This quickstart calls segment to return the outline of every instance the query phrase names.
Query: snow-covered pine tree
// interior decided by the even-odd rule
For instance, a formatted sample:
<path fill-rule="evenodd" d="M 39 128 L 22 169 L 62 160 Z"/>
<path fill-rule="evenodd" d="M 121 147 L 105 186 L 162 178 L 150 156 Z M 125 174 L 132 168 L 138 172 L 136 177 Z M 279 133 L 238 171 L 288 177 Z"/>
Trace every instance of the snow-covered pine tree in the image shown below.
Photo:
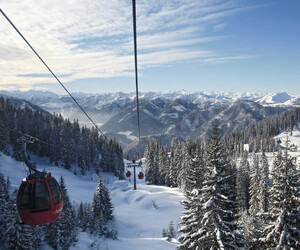
<path fill-rule="evenodd" d="M 113 220 L 114 216 L 113 215 L 113 207 L 110 196 L 107 186 L 102 181 L 102 185 L 100 187 L 102 191 L 101 197 L 103 206 L 103 213 L 106 224 L 109 220 Z"/>
<path fill-rule="evenodd" d="M 70 246 L 76 242 L 77 232 L 76 224 L 75 219 L 75 214 L 74 209 L 71 203 L 65 183 L 64 178 L 61 176 L 59 184 L 60 184 L 61 191 L 63 200 L 63 209 L 59 218 L 57 221 L 58 223 L 58 244 L 61 248 L 66 249 Z"/>
<path fill-rule="evenodd" d="M 45 225 L 43 225 L 45 238 L 44 237 L 45 242 L 51 246 L 52 247 L 56 249 L 58 246 L 58 222 L 57 220 L 55 221 Z"/>
<path fill-rule="evenodd" d="M 259 161 L 258 157 L 254 152 L 253 155 L 253 160 L 251 165 L 250 166 L 250 195 L 249 208 L 249 212 L 252 216 L 256 216 L 256 214 L 260 211 L 259 208 L 259 192 L 260 176 Z"/>
<path fill-rule="evenodd" d="M 260 237 L 262 229 L 262 221 L 260 215 L 259 217 L 260 207 L 260 202 L 259 198 L 260 192 L 259 188 L 260 186 L 260 174 L 259 159 L 257 155 L 258 154 L 253 153 L 253 158 L 252 163 L 250 166 L 250 185 L 249 192 L 250 190 L 249 211 L 248 209 L 249 213 L 250 216 L 244 225 L 250 233 L 252 235 L 248 237 L 248 239 L 252 238 L 250 243 L 252 248 L 257 249 L 259 246 L 258 242 L 258 238 Z"/>
<path fill-rule="evenodd" d="M 154 160 L 155 148 L 155 146 L 153 141 L 149 141 L 151 142 L 147 143 L 147 150 L 145 151 L 146 165 L 145 173 L 146 179 L 149 183 L 153 184 L 154 181 L 156 164 Z"/>
<path fill-rule="evenodd" d="M 114 165 L 113 173 L 120 179 L 124 179 L 124 167 L 123 152 L 121 147 L 114 139 L 114 147 L 113 152 L 115 152 Z"/>
<path fill-rule="evenodd" d="M 259 163 L 260 167 L 260 171 L 259 192 L 259 209 L 261 213 L 264 213 L 268 211 L 268 202 L 269 182 L 269 167 L 268 163 L 267 158 L 264 151 L 263 150 Z"/>
<path fill-rule="evenodd" d="M 88 227 L 91 216 L 91 207 L 90 203 L 85 203 L 81 202 L 78 209 L 76 216 L 77 220 L 77 225 L 82 231 L 86 231 L 87 227 Z"/>
<path fill-rule="evenodd" d="M 90 220 L 91 220 L 92 216 L 92 207 L 90 203 L 86 203 L 84 207 L 84 215 L 83 219 L 82 230 L 85 231 L 88 229 Z"/>
<path fill-rule="evenodd" d="M 186 178 L 186 183 L 184 192 L 187 200 L 182 202 L 185 209 L 184 216 L 181 217 L 180 225 L 181 223 L 182 227 L 178 231 L 182 233 L 178 240 L 182 243 L 176 248 L 179 249 L 193 249 L 197 244 L 197 238 L 195 238 L 196 232 L 199 230 L 200 226 L 201 217 L 203 216 L 201 203 L 200 201 L 199 190 L 202 186 L 204 170 L 203 167 L 203 162 L 201 156 L 200 149 L 193 151 L 192 157 L 189 168 Z"/>
<path fill-rule="evenodd" d="M 237 225 L 235 222 L 236 204 L 234 195 L 235 191 L 235 176 L 233 168 L 228 161 L 228 157 L 225 153 L 223 142 L 221 138 L 217 121 L 214 125 L 211 137 L 205 148 L 206 155 L 205 160 L 205 167 L 206 171 L 204 177 L 203 185 L 199 193 L 201 201 L 201 205 L 203 210 L 203 215 L 200 220 L 199 229 L 193 236 L 197 240 L 192 243 L 192 249 L 231 249 L 238 248 L 243 245 L 242 239 L 236 232 Z"/>
<path fill-rule="evenodd" d="M 159 184 L 159 153 L 161 146 L 160 142 L 157 140 L 155 140 L 154 145 L 154 168 L 152 172 L 153 173 L 152 180 L 152 184 L 157 185 Z"/>
<path fill-rule="evenodd" d="M 56 165 L 58 165 L 58 161 L 61 159 L 60 144 L 60 137 L 61 125 L 59 117 L 55 114 L 50 119 L 50 130 L 49 143 L 51 144 L 50 149 L 50 160 L 51 162 L 55 162 Z"/>
<path fill-rule="evenodd" d="M 32 233 L 31 237 L 32 243 L 32 249 L 34 249 L 39 250 L 43 244 L 44 242 L 44 235 L 45 231 L 42 229 L 45 227 L 41 226 L 32 226 Z"/>
<path fill-rule="evenodd" d="M 63 209 L 59 218 L 55 221 L 46 225 L 45 239 L 50 246 L 57 248 L 68 249 L 72 244 L 76 242 L 77 232 L 74 209 L 71 204 L 67 189 L 65 183 L 64 178 L 61 176 L 59 183 L 62 195 L 63 201 Z"/>
<path fill-rule="evenodd" d="M 84 215 L 84 205 L 82 201 L 81 202 L 78 209 L 76 211 L 76 217 L 77 225 L 78 227 L 82 228 Z"/>
<path fill-rule="evenodd" d="M 181 158 L 180 152 L 178 139 L 176 138 L 175 137 L 172 141 L 171 146 L 171 156 L 169 170 L 166 176 L 166 184 L 171 187 L 177 187 L 178 182 L 177 184 L 178 167 L 180 166 Z"/>
<path fill-rule="evenodd" d="M 199 189 L 202 185 L 202 183 L 204 179 L 204 169 L 203 154 L 202 150 L 203 151 L 201 147 L 197 147 L 192 153 L 190 161 L 188 161 L 188 167 L 187 165 L 188 170 L 186 174 L 186 182 L 184 190 L 185 194 L 188 196 L 190 192 L 191 192 L 195 189 Z"/>
<path fill-rule="evenodd" d="M 249 200 L 250 196 L 249 192 L 250 180 L 249 173 L 250 171 L 248 159 L 248 155 L 247 151 L 244 151 L 242 155 L 241 161 L 239 162 L 239 166 L 237 170 L 236 185 L 237 198 L 236 198 L 240 212 L 248 211 L 249 205 Z"/>
<path fill-rule="evenodd" d="M 295 157 L 291 157 L 288 152 L 288 143 L 287 141 L 286 149 L 283 155 L 279 151 L 274 161 L 272 174 L 273 184 L 270 194 L 271 202 L 271 210 L 269 214 L 269 226 L 266 227 L 264 231 L 264 237 L 260 238 L 260 242 L 263 243 L 264 247 L 270 249 L 300 249 L 300 212 L 299 207 L 300 195 L 299 190 L 300 184 L 299 180 L 300 176 L 299 166 L 296 165 Z"/>
<path fill-rule="evenodd" d="M 3 110 L 5 109 L 1 109 L 1 103 L 0 106 L 0 151 L 5 152 L 3 153 L 8 154 L 9 136 L 9 128 L 7 116 L 5 111 Z"/>
<path fill-rule="evenodd" d="M 249 208 L 250 194 L 250 165 L 248 159 L 248 151 L 243 151 L 241 160 L 239 163 L 239 167 L 237 170 L 236 188 L 237 192 L 237 201 L 239 209 L 239 221 L 240 225 L 239 230 L 243 236 L 246 244 L 249 249 L 257 249 L 256 240 L 259 236 L 257 232 L 259 232 L 259 224 L 255 216 L 250 216 L 248 212 Z"/>
<path fill-rule="evenodd" d="M 8 208 L 7 195 L 7 185 L 5 181 L 5 179 L 2 173 L 0 173 L 0 242 L 4 240 L 5 226 L 5 216 L 7 213 Z"/>
<path fill-rule="evenodd" d="M 167 175 L 169 163 L 168 160 L 169 160 L 168 155 L 168 150 L 167 146 L 164 147 L 160 147 L 159 151 L 158 162 L 158 167 L 159 177 L 158 184 L 160 185 L 164 185 L 165 183 L 166 173 Z"/>
<path fill-rule="evenodd" d="M 63 165 L 66 169 L 70 169 L 71 167 L 72 161 L 76 160 L 71 156 L 73 156 L 72 153 L 74 150 L 74 144 L 72 138 L 73 134 L 72 136 L 71 124 L 68 119 L 63 124 L 60 134 L 60 142 L 61 146 L 64 150 L 61 152 Z"/>
<path fill-rule="evenodd" d="M 157 140 L 153 141 L 148 142 L 146 147 L 147 147 L 145 151 L 146 164 L 146 168 L 145 172 L 146 180 L 147 181 L 150 183 L 155 185 L 159 184 L 160 175 L 159 170 L 159 152 L 161 148 L 161 145 L 159 141 Z"/>
<path fill-rule="evenodd" d="M 87 148 L 88 147 L 84 146 L 88 144 L 87 139 L 86 137 L 82 136 L 81 135 L 77 148 L 77 163 L 80 170 L 80 174 L 85 175 L 89 167 L 88 164 L 89 163 L 87 159 L 88 155 Z"/>
<path fill-rule="evenodd" d="M 6 229 L 5 233 L 6 249 L 10 250 L 33 249 L 33 239 L 32 237 L 33 233 L 33 229 L 32 227 L 25 224 L 20 224 L 20 220 L 17 209 L 16 204 L 16 194 L 15 192 L 9 200 L 8 205 L 8 209 L 6 212 L 5 229 Z"/>
<path fill-rule="evenodd" d="M 161 181 L 161 174 L 159 170 L 161 162 L 160 161 L 160 151 L 162 150 L 162 146 L 158 140 L 154 141 L 151 141 L 147 143 L 146 149 L 144 155 L 146 159 L 146 174 L 145 172 L 146 177 L 146 181 L 147 181 L 152 184 L 156 185 L 160 183 Z"/>
<path fill-rule="evenodd" d="M 113 218 L 113 208 L 109 195 L 108 190 L 102 180 L 100 176 L 99 177 L 92 205 L 92 216 L 90 222 L 89 228 L 91 233 L 98 236 L 102 236 L 104 234 L 105 224 L 106 226 L 108 220 L 112 220 Z"/>
<path fill-rule="evenodd" d="M 189 144 L 187 143 L 183 144 L 182 142 L 180 149 L 181 149 L 181 160 L 178 167 L 177 184 L 178 182 L 179 187 L 185 189 L 185 187 L 187 184 L 186 182 L 189 169 L 190 162 L 191 160 L 191 156 L 189 150 Z M 190 141 L 189 143 L 191 143 Z"/>
<path fill-rule="evenodd" d="M 173 220 L 171 220 L 168 227 L 167 234 L 168 239 L 166 240 L 170 241 L 174 238 L 176 237 L 176 229 L 175 231 Z"/>

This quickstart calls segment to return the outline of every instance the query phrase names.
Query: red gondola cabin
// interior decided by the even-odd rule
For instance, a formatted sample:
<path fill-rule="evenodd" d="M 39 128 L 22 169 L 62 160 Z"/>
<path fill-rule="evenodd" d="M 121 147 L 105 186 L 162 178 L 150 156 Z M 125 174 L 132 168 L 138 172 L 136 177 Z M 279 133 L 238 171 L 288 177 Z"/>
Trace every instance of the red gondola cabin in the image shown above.
<path fill-rule="evenodd" d="M 139 180 L 140 179 L 143 179 L 144 177 L 143 171 L 142 173 L 141 171 L 138 175 Z"/>
<path fill-rule="evenodd" d="M 49 223 L 58 219 L 61 213 L 63 204 L 62 197 L 59 185 L 55 179 L 50 173 L 39 172 L 30 175 L 26 178 L 24 178 L 20 186 L 18 194 L 17 203 L 17 207 L 21 218 L 23 222 L 29 225 L 40 225 L 44 224 Z"/>
<path fill-rule="evenodd" d="M 127 170 L 126 175 L 127 178 L 131 177 L 131 173 L 132 172 L 128 171 Z"/>

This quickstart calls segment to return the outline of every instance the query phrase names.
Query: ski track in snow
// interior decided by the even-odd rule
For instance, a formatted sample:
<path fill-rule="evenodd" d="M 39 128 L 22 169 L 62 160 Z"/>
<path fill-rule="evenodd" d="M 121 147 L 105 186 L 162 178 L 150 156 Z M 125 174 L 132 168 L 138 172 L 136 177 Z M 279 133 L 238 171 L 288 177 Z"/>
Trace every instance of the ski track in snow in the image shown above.
<path fill-rule="evenodd" d="M 75 250 L 79 249 L 128 250 L 168 250 L 174 249 L 178 243 L 176 240 L 169 242 L 162 238 L 162 232 L 163 228 L 167 229 L 171 220 L 172 220 L 176 229 L 180 226 L 178 224 L 184 210 L 180 202 L 184 199 L 181 189 L 175 188 L 171 188 L 163 186 L 147 185 L 144 180 L 137 179 L 137 190 L 133 190 L 133 169 L 128 169 L 132 172 L 132 177 L 120 181 L 115 177 L 107 173 L 101 173 L 102 179 L 107 185 L 110 191 L 110 195 L 114 206 L 114 213 L 115 219 L 113 223 L 118 230 L 118 240 L 104 239 L 97 240 L 97 238 L 85 232 L 80 232 L 78 236 L 78 241 L 75 246 L 71 246 L 70 249 Z M 31 155 L 31 161 L 36 163 L 39 170 L 45 169 L 53 175 L 58 180 L 63 175 L 70 198 L 72 202 L 78 204 L 82 201 L 92 203 L 93 197 L 97 183 L 97 177 L 94 173 L 86 176 L 73 175 L 73 170 L 69 170 L 49 164 L 49 158 L 42 158 Z M 5 177 L 9 176 L 11 184 L 11 192 L 19 188 L 21 181 L 27 174 L 23 164 L 0 152 L 0 171 Z M 44 245 L 41 250 L 48 250 L 53 248 Z M 143 169 L 137 168 L 136 175 Z M 91 243 L 96 243 L 91 248 Z"/>

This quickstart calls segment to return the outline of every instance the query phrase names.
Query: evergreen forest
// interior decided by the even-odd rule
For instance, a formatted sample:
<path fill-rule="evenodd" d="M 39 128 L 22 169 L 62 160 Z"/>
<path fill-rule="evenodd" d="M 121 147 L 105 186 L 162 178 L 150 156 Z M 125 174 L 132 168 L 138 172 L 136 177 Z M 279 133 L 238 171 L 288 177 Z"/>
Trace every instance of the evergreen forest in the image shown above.
<path fill-rule="evenodd" d="M 190 140 L 183 142 L 174 139 L 170 148 L 161 145 L 159 141 L 149 141 L 145 150 L 146 166 L 146 180 L 152 184 L 163 185 L 182 188 L 187 200 L 182 203 L 185 209 L 184 215 L 181 219 L 181 223 L 178 249 L 299 249 L 300 245 L 300 198 L 299 187 L 300 167 L 296 157 L 290 156 L 289 151 L 299 151 L 296 145 L 291 144 L 288 137 L 295 129 L 299 131 L 300 117 L 300 108 L 294 108 L 276 117 L 270 118 L 249 127 L 242 131 L 236 132 L 227 137 L 221 136 L 217 120 L 212 128 L 211 137 L 204 141 Z M 282 130 L 287 132 L 287 139 L 285 143 L 275 138 Z M 267 158 L 266 153 L 274 155 L 275 159 L 270 167 Z"/>
<path fill-rule="evenodd" d="M 73 168 L 74 174 L 79 173 L 83 175 L 88 171 L 92 171 L 99 174 L 100 169 L 105 172 L 111 172 L 116 176 L 122 179 L 124 175 L 124 166 L 122 149 L 114 139 L 109 140 L 100 135 L 98 131 L 94 128 L 80 127 L 78 121 L 71 122 L 60 115 L 56 114 L 51 115 L 42 110 L 33 110 L 27 106 L 23 108 L 16 108 L 11 105 L 8 99 L 4 99 L 4 97 L 0 97 L 0 150 L 7 154 L 11 154 L 17 160 L 22 161 L 21 150 L 21 143 L 20 138 L 24 135 L 28 135 L 35 138 L 35 143 L 27 144 L 27 149 L 34 154 L 43 157 L 49 157 L 50 162 L 56 165 L 60 164 L 67 169 Z M 9 146 L 12 147 L 11 151 Z"/>

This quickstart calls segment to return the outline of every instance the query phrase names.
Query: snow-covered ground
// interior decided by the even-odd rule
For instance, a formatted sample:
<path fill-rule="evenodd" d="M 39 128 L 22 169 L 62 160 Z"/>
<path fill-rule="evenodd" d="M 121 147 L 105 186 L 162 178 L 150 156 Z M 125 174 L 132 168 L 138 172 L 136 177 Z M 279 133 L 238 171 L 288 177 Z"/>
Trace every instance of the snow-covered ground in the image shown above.
<path fill-rule="evenodd" d="M 289 151 L 289 155 L 296 158 L 297 163 L 300 163 L 300 131 L 295 130 L 291 132 L 283 132 L 278 135 L 274 137 L 275 141 L 281 141 L 280 144 L 283 151 L 286 147 L 286 142 L 288 138 L 289 142 L 289 148 L 293 149 Z M 266 155 L 271 171 L 275 154 L 271 152 L 267 152 Z M 253 153 L 250 153 L 248 159 L 251 164 L 252 162 L 252 157 Z M 248 144 L 244 144 L 244 150 L 248 150 L 249 152 L 249 146 Z M 260 156 L 262 152 L 258 152 L 257 155 Z"/>
<path fill-rule="evenodd" d="M 171 219 L 177 229 L 179 220 L 182 215 L 183 208 L 180 202 L 185 198 L 180 189 L 161 186 L 147 185 L 144 180 L 137 179 L 137 190 L 133 190 L 133 176 L 121 182 L 115 177 L 110 174 L 102 173 L 102 179 L 108 186 L 114 207 L 115 225 L 118 230 L 118 240 L 114 240 L 108 239 L 95 242 L 96 238 L 87 233 L 79 233 L 77 245 L 73 246 L 69 249 L 79 249 L 140 250 L 162 250 L 175 249 L 177 241 L 169 242 L 162 238 L 162 228 L 168 228 Z M 33 156 L 31 161 L 37 163 L 38 169 L 42 170 L 45 169 L 49 172 L 59 181 L 60 175 L 64 177 L 66 186 L 70 197 L 73 202 L 78 204 L 82 201 L 91 203 L 96 188 L 97 180 L 97 175 L 79 176 L 74 175 L 73 172 L 50 164 L 48 158 L 40 158 Z M 11 189 L 18 189 L 22 179 L 26 176 L 25 166 L 20 162 L 18 162 L 0 152 L 0 172 L 9 177 L 11 182 Z M 52 249 L 46 245 L 43 249 L 46 250 Z M 137 174 L 143 169 L 137 168 Z M 130 169 L 133 175 L 133 169 Z"/>
<path fill-rule="evenodd" d="M 296 151 L 300 151 L 300 131 L 298 131 L 294 130 L 291 134 L 291 132 L 284 132 L 275 137 L 275 139 L 279 139 L 283 142 L 281 144 L 284 146 L 286 143 L 287 138 L 289 141 L 290 139 L 291 144 L 293 144 L 298 147 L 298 150 Z"/>
<path fill-rule="evenodd" d="M 300 161 L 300 131 L 295 130 L 291 133 L 292 132 L 284 132 L 275 137 L 276 140 L 280 140 L 281 142 L 280 144 L 283 149 L 286 147 L 286 141 L 289 140 L 289 147 L 293 149 L 291 150 L 289 150 L 289 154 L 293 157 L 296 157 L 297 162 L 299 165 Z"/>
<path fill-rule="evenodd" d="M 139 250 L 162 250 L 175 249 L 177 241 L 169 242 L 162 238 L 162 228 L 167 229 L 171 219 L 177 229 L 179 220 L 182 215 L 183 208 L 180 202 L 184 197 L 181 190 L 176 188 L 170 188 L 163 186 L 147 185 L 144 180 L 137 179 L 137 190 L 133 190 L 133 175 L 122 182 L 115 177 L 107 173 L 101 173 L 102 179 L 108 186 L 114 207 L 115 225 L 118 230 L 119 236 L 118 240 L 107 239 L 103 241 L 96 241 L 96 238 L 87 233 L 79 233 L 77 245 L 70 248 L 74 250 L 80 249 Z M 51 165 L 48 158 L 42 158 L 31 156 L 32 162 L 36 162 L 40 170 L 47 169 L 57 180 L 63 175 L 72 202 L 78 204 L 82 201 L 91 203 L 98 179 L 97 175 L 77 176 L 71 171 Z M 22 179 L 26 176 L 25 166 L 20 162 L 18 162 L 0 152 L 0 172 L 9 177 L 11 184 L 11 190 L 18 189 Z M 293 152 L 289 152 L 293 156 L 298 156 L 298 163 L 300 160 L 300 131 L 293 131 L 293 133 L 282 133 L 275 138 L 282 140 L 281 145 L 284 146 L 287 138 L 298 148 Z M 270 165 L 274 158 L 274 153 L 268 153 L 267 155 Z M 137 174 L 145 169 L 137 167 Z M 47 250 L 52 249 L 46 245 L 42 250 Z M 134 169 L 129 168 L 132 174 Z"/>

